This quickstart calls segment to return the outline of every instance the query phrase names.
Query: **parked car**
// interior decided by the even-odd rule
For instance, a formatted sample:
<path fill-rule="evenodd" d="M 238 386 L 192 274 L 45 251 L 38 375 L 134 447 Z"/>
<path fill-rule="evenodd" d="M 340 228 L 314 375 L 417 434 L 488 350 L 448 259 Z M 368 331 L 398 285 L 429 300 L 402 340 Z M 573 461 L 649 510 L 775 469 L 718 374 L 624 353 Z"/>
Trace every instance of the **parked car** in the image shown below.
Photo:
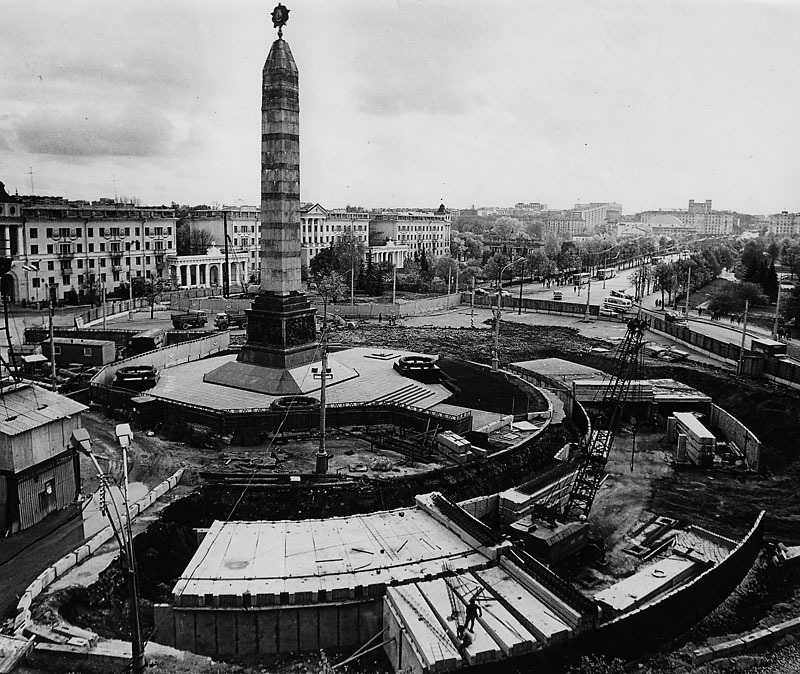
<path fill-rule="evenodd" d="M 666 311 L 664 316 L 667 323 L 673 323 L 679 325 L 687 325 L 688 323 L 687 319 L 681 312 L 670 310 L 671 311 Z"/>
<path fill-rule="evenodd" d="M 553 294 L 553 300 L 561 300 L 563 299 L 563 295 L 562 291 L 554 291 Z"/>

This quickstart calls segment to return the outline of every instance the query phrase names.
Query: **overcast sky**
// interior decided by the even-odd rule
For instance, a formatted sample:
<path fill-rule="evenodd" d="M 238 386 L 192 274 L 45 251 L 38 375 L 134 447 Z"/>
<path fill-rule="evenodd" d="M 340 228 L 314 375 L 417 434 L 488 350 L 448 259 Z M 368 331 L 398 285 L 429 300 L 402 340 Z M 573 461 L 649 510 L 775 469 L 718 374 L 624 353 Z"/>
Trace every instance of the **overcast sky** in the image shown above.
<path fill-rule="evenodd" d="M 619 201 L 626 211 L 686 206 L 688 199 L 713 199 L 715 207 L 758 213 L 800 209 L 800 84 L 800 2 L 640 0 L 284 0 L 291 12 L 285 34 L 301 73 L 301 199 L 326 206 L 413 207 L 505 205 L 536 200 L 563 209 L 578 201 Z M 275 33 L 268 15 L 276 2 L 185 0 L 0 0 L 0 178 L 11 192 L 30 193 L 31 166 L 35 193 L 90 199 L 115 195 L 136 197 L 144 203 L 259 203 L 261 70 Z"/>

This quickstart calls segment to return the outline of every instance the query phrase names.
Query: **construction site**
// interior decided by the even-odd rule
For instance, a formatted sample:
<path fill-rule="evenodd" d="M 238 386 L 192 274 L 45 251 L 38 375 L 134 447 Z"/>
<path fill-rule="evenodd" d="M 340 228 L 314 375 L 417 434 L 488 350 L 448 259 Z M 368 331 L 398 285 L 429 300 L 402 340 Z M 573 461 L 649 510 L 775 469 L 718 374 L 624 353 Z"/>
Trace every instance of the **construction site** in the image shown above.
<path fill-rule="evenodd" d="M 282 32 L 289 13 L 279 4 L 272 16 L 279 35 L 269 50 L 262 81 L 261 281 L 242 333 L 225 330 L 158 347 L 99 367 L 90 380 L 88 405 L 71 407 L 56 419 L 73 465 L 97 469 L 97 509 L 109 522 L 15 593 L 16 605 L 0 655 L 20 671 L 327 672 L 331 671 L 409 673 L 522 671 L 587 673 L 605 665 L 642 671 L 715 671 L 710 662 L 744 656 L 770 672 L 773 645 L 788 668 L 797 655 L 781 640 L 798 628 L 798 544 L 797 461 L 791 437 L 800 429 L 798 395 L 727 373 L 702 361 L 666 364 L 652 357 L 651 324 L 641 310 L 615 326 L 614 338 L 588 337 L 577 328 L 500 323 L 499 301 L 492 328 L 447 329 L 365 325 L 343 330 L 334 342 L 326 310 L 320 317 L 300 284 L 298 70 Z M 117 453 L 100 457 L 110 468 L 101 470 L 91 439 L 113 437 Z M 9 437 L 27 430 L 21 413 L 5 420 Z"/>

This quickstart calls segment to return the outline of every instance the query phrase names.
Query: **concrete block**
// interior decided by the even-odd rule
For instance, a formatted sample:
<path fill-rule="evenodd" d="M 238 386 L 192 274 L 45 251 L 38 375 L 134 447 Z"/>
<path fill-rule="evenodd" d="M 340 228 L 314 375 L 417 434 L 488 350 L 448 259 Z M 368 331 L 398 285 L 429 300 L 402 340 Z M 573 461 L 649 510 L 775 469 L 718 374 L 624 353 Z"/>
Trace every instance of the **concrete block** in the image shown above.
<path fill-rule="evenodd" d="M 297 609 L 289 609 L 283 608 L 278 613 L 278 651 L 283 653 L 297 651 L 299 642 L 298 631 L 298 614 Z"/>
<path fill-rule="evenodd" d="M 42 578 L 42 582 L 43 588 L 47 588 L 50 584 L 56 580 L 57 576 L 56 572 L 54 567 L 50 566 L 41 573 L 40 576 Z"/>
<path fill-rule="evenodd" d="M 298 627 L 299 651 L 315 651 L 319 649 L 319 615 L 317 606 L 298 609 Z"/>
<path fill-rule="evenodd" d="M 719 649 L 717 652 L 718 655 L 731 655 L 740 653 L 744 651 L 747 645 L 743 638 L 736 638 L 738 639 L 731 640 L 716 647 L 711 647 L 715 649 Z"/>
<path fill-rule="evenodd" d="M 215 611 L 207 610 L 196 611 L 195 618 L 195 633 L 196 645 L 195 652 L 206 655 L 217 655 L 217 628 Z M 233 635 L 226 635 L 226 640 L 234 641 Z"/>
<path fill-rule="evenodd" d="M 252 655 L 258 653 L 257 626 L 257 613 L 252 611 L 246 611 L 244 612 L 236 612 L 237 653 L 240 655 Z"/>
<path fill-rule="evenodd" d="M 213 612 L 216 618 L 217 653 L 221 655 L 235 655 L 237 651 L 237 642 L 238 638 L 236 617 L 239 611 L 223 610 Z"/>
<path fill-rule="evenodd" d="M 74 552 L 72 552 L 59 559 L 53 566 L 53 568 L 57 577 L 61 577 L 64 575 L 75 566 L 77 560 Z"/>
<path fill-rule="evenodd" d="M 76 563 L 80 563 L 91 555 L 88 545 L 83 545 L 75 550 L 76 559 Z"/>
<path fill-rule="evenodd" d="M 34 597 L 30 591 L 31 590 L 26 590 L 20 598 L 17 605 L 18 610 L 30 609 Z"/>
<path fill-rule="evenodd" d="M 261 610 L 256 613 L 257 619 L 258 643 L 258 652 L 262 654 L 274 654 L 278 652 L 278 610 Z"/>
<path fill-rule="evenodd" d="M 174 612 L 175 624 L 175 647 L 179 649 L 193 652 L 197 651 L 196 642 L 195 617 L 195 611 L 181 611 L 177 610 Z"/>
<path fill-rule="evenodd" d="M 325 649 L 334 649 L 339 647 L 339 607 L 330 605 L 322 605 L 318 607 L 319 635 L 319 647 Z"/>

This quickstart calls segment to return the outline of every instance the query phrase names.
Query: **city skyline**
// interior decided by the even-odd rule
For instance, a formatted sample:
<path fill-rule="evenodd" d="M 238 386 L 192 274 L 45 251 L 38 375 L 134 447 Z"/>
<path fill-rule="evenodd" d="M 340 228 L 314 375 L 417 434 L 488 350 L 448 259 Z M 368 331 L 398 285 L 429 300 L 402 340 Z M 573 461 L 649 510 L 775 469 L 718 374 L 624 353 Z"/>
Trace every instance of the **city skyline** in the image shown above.
<path fill-rule="evenodd" d="M 800 6 L 790 3 L 700 1 L 646 4 L 624 1 L 581 3 L 498 2 L 311 2 L 293 4 L 284 35 L 300 67 L 302 200 L 333 206 L 395 207 L 445 204 L 457 208 L 539 201 L 560 209 L 578 202 L 617 201 L 629 212 L 685 206 L 687 200 L 712 198 L 717 208 L 753 213 L 800 211 L 796 190 L 800 169 L 790 160 L 800 135 L 792 117 L 800 102 L 791 74 L 800 52 L 792 33 Z M 275 34 L 268 17 L 273 5 L 246 1 L 227 8 L 207 1 L 123 4 L 82 0 L 65 4 L 0 1 L 4 13 L 0 49 L 7 67 L 0 85 L 5 106 L 0 116 L 0 178 L 11 192 L 30 193 L 29 166 L 33 171 L 34 193 L 89 199 L 133 196 L 145 203 L 259 203 L 260 70 Z"/>

